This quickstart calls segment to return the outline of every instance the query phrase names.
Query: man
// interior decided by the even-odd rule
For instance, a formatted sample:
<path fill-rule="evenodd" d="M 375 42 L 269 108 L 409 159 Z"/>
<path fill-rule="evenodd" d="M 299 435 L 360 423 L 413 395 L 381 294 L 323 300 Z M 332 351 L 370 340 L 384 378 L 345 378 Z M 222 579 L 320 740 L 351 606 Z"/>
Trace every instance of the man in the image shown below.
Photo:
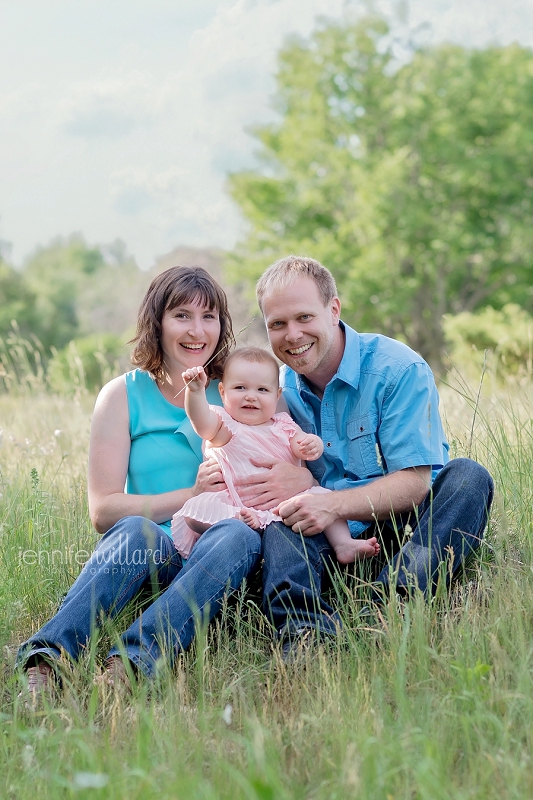
<path fill-rule="evenodd" d="M 346 519 L 353 535 L 377 535 L 390 559 L 376 578 L 374 600 L 382 600 L 392 579 L 395 591 L 408 596 L 415 587 L 430 596 L 446 561 L 446 575 L 457 570 L 466 556 L 480 545 L 492 498 L 493 483 L 486 469 L 469 459 L 448 460 L 448 448 L 438 410 L 438 395 L 432 373 L 426 362 L 406 345 L 378 334 L 359 334 L 340 320 L 341 306 L 332 274 L 313 259 L 290 256 L 269 267 L 257 284 L 257 296 L 274 354 L 284 363 L 281 379 L 283 395 L 296 422 L 306 431 L 319 434 L 325 444 L 323 457 L 307 465 L 318 482 L 333 492 L 324 495 L 302 494 L 279 504 L 279 513 L 285 525 L 273 523 L 264 532 L 264 609 L 289 649 L 312 630 L 335 635 L 340 624 L 337 616 L 320 595 L 325 563 L 331 552 L 322 530 L 335 519 Z M 257 490 L 258 478 L 251 476 L 249 485 Z"/>

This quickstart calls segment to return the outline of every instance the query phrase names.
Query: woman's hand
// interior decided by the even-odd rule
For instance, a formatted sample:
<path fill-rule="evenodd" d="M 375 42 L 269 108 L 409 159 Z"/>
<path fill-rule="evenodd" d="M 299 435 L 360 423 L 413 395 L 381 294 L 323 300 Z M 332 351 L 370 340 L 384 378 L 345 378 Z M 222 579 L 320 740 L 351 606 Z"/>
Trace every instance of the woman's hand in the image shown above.
<path fill-rule="evenodd" d="M 223 478 L 221 470 L 216 460 L 212 458 L 201 463 L 199 467 L 195 483 L 192 490 L 193 496 L 206 492 L 214 492 L 223 490 L 227 488 Z"/>
<path fill-rule="evenodd" d="M 277 507 L 280 503 L 299 493 L 307 490 L 317 483 L 311 474 L 305 467 L 298 467 L 284 461 L 274 460 L 256 460 L 252 459 L 250 463 L 259 468 L 266 468 L 268 472 L 255 473 L 246 478 L 241 479 L 235 484 L 243 504 L 258 510 L 270 510 Z"/>

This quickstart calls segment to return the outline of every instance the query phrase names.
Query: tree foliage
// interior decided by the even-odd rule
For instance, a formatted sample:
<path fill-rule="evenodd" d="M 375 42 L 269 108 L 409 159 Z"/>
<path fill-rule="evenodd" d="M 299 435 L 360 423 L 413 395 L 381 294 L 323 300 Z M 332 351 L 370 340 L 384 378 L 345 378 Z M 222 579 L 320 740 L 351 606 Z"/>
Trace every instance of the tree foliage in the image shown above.
<path fill-rule="evenodd" d="M 15 323 L 22 335 L 26 336 L 33 332 L 37 321 L 35 309 L 35 296 L 24 280 L 23 276 L 0 258 L 0 336 L 5 335 Z"/>
<path fill-rule="evenodd" d="M 453 354 L 453 363 L 462 375 L 478 377 L 488 350 L 490 354 L 489 365 L 493 374 L 507 381 L 510 376 L 527 376 L 530 380 L 533 373 L 533 316 L 516 304 L 510 303 L 497 310 L 488 306 L 476 312 L 463 312 L 457 315 L 444 315 L 443 325 L 447 344 Z"/>
<path fill-rule="evenodd" d="M 152 279 L 161 271 L 177 264 L 203 266 L 222 282 L 220 252 L 211 249 L 177 248 L 159 259 L 150 271 L 141 271 L 120 240 L 104 245 L 88 245 L 79 233 L 66 238 L 58 237 L 48 245 L 37 249 L 17 271 L 2 259 L 0 241 L 0 391 L 14 382 L 23 385 L 27 375 L 32 381 L 40 370 L 45 370 L 48 387 L 61 392 L 74 391 L 85 385 L 93 390 L 119 370 L 130 368 L 128 340 L 134 335 L 136 318 L 140 303 Z M 239 295 L 229 298 L 237 331 L 243 322 L 240 312 Z M 14 378 L 5 379 L 7 373 Z"/>
<path fill-rule="evenodd" d="M 95 278 L 105 265 L 101 251 L 97 248 L 88 248 L 80 237 L 74 235 L 66 242 L 58 238 L 48 247 L 39 248 L 25 266 L 24 277 L 26 284 L 34 294 L 38 319 L 38 335 L 44 346 L 62 348 L 79 333 L 79 322 L 77 304 L 88 281 Z"/>
<path fill-rule="evenodd" d="M 280 54 L 275 102 L 281 121 L 254 130 L 260 144 L 258 169 L 230 176 L 231 192 L 249 222 L 249 235 L 234 254 L 233 263 L 240 273 L 255 279 L 269 262 L 289 252 L 311 255 L 326 264 L 336 276 L 344 306 L 344 317 L 361 329 L 375 329 L 405 339 L 437 369 L 441 367 L 444 344 L 442 314 L 477 310 L 490 303 L 496 310 L 511 302 L 533 311 L 533 52 L 516 45 L 473 50 L 450 44 L 414 49 L 408 62 L 398 63 L 394 56 L 393 39 L 385 20 L 373 18 L 354 24 L 326 26 L 306 41 L 291 41 Z"/>
<path fill-rule="evenodd" d="M 46 348 L 54 347 L 60 350 L 74 338 L 105 330 L 120 334 L 134 318 L 134 311 L 130 313 L 128 297 L 132 297 L 134 306 L 138 303 L 139 285 L 146 280 L 133 260 L 127 257 L 124 246 L 119 241 L 108 247 L 88 246 L 80 235 L 73 235 L 67 239 L 57 238 L 48 246 L 39 248 L 28 260 L 22 273 L 25 284 L 34 295 L 37 320 L 35 332 Z M 126 314 L 122 312 L 125 304 Z"/>
<path fill-rule="evenodd" d="M 92 388 L 98 386 L 119 361 L 124 368 L 128 366 L 128 348 L 125 344 L 132 334 L 137 308 L 151 276 L 141 271 L 128 255 L 122 242 L 118 241 L 106 246 L 88 246 L 80 235 L 74 235 L 66 239 L 57 238 L 48 246 L 39 248 L 27 261 L 21 270 L 16 270 L 0 259 L 0 338 L 9 352 L 18 343 L 31 351 L 35 345 L 35 357 L 50 367 L 51 386 L 66 385 L 73 374 Z"/>

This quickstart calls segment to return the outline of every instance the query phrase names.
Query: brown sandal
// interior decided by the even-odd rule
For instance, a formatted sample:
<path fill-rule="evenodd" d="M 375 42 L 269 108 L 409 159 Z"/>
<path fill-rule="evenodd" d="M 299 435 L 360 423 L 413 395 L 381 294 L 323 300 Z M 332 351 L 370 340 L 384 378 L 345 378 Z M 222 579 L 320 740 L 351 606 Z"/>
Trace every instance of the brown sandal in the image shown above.
<path fill-rule="evenodd" d="M 33 693 L 37 693 L 49 689 L 53 688 L 54 680 L 54 670 L 46 661 L 39 661 L 36 665 L 29 667 L 26 671 L 28 686 L 28 690 Z"/>
<path fill-rule="evenodd" d="M 97 684 L 112 687 L 116 689 L 124 689 L 131 693 L 131 685 L 124 662 L 120 656 L 110 656 L 106 661 L 104 671 L 95 679 Z"/>
<path fill-rule="evenodd" d="M 25 706 L 35 708 L 38 700 L 46 694 L 51 695 L 55 688 L 56 679 L 54 670 L 50 664 L 42 660 L 26 669 L 25 673 L 27 684 L 17 697 L 25 701 Z M 31 707 L 30 705 L 29 700 L 31 700 Z"/>

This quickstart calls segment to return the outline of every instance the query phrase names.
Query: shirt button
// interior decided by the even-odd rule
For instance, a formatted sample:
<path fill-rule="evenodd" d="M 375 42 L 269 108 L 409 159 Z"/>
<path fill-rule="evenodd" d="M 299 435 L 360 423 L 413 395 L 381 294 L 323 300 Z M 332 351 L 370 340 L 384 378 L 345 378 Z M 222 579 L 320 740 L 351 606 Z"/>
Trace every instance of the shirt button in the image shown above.
<path fill-rule="evenodd" d="M 327 442 L 327 447 L 331 447 L 331 442 Z"/>

